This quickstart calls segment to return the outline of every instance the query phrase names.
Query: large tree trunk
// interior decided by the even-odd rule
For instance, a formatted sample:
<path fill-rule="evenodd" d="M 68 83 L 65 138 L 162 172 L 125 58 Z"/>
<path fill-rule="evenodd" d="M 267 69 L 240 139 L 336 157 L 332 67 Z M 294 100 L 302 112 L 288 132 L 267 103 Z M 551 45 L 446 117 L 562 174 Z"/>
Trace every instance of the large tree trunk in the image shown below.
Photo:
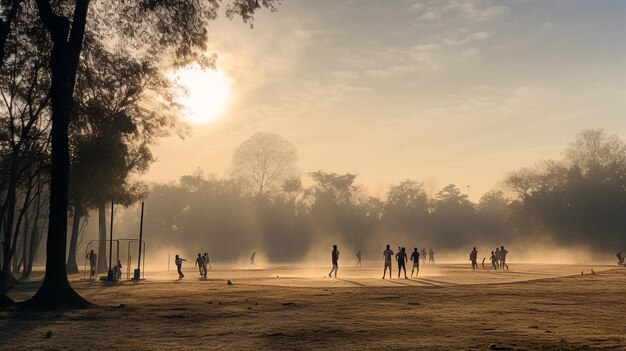
<path fill-rule="evenodd" d="M 97 269 L 97 273 L 103 273 L 108 271 L 107 258 L 107 246 L 106 239 L 107 241 L 106 228 L 106 209 L 104 201 L 98 207 L 99 234 L 98 254 Z"/>
<path fill-rule="evenodd" d="M 77 245 L 79 233 L 80 221 L 82 217 L 82 211 L 79 206 L 75 206 L 74 211 L 73 217 L 72 230 L 70 242 L 70 246 L 68 254 L 67 267 L 67 274 L 75 274 L 79 273 L 76 257 L 77 251 Z"/>
<path fill-rule="evenodd" d="M 32 228 L 27 228 L 30 232 L 30 242 L 29 246 L 26 241 L 24 246 L 28 246 L 28 253 L 25 250 L 24 255 L 24 269 L 20 280 L 25 280 L 29 279 L 31 274 L 35 256 L 38 249 L 41 233 L 38 226 L 40 219 L 41 210 L 42 202 L 42 193 L 41 191 L 42 183 L 38 181 L 38 192 L 34 214 Z"/>
<path fill-rule="evenodd" d="M 66 270 L 67 226 L 69 175 L 70 166 L 68 133 L 76 75 L 83 41 L 89 0 L 76 0 L 71 29 L 69 19 L 54 13 L 49 0 L 36 0 L 40 16 L 51 35 L 53 43 L 51 54 L 51 109 L 52 113 L 50 187 L 50 202 L 49 223 L 46 253 L 46 273 L 42 284 L 32 299 L 25 302 L 26 306 L 49 308 L 78 308 L 91 304 L 73 290 L 69 283 Z"/>
<path fill-rule="evenodd" d="M 0 307 L 10 305 L 14 302 L 7 296 L 7 293 L 10 288 L 11 266 L 12 253 L 11 250 L 11 243 L 14 217 L 15 211 L 15 183 L 9 185 L 7 196 L 6 217 L 0 230 L 3 235 L 2 246 L 3 253 L 2 258 L 2 265 L 0 273 Z"/>

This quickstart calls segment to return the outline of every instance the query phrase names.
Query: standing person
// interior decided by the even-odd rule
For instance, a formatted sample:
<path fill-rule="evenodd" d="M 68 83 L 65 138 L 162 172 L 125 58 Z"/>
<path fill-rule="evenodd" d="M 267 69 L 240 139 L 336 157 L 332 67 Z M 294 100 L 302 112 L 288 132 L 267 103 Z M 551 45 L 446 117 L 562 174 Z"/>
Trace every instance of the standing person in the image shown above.
<path fill-rule="evenodd" d="M 256 252 L 254 251 L 251 256 L 250 259 L 250 266 L 251 268 L 255 268 L 256 266 L 255 262 Z"/>
<path fill-rule="evenodd" d="M 113 267 L 113 271 L 115 275 L 115 280 L 120 280 L 122 276 L 122 266 L 121 261 L 118 260 L 118 263 Z"/>
<path fill-rule="evenodd" d="M 415 247 L 413 252 L 410 258 L 413 263 L 413 269 L 412 267 L 411 277 L 413 277 L 413 273 L 416 272 L 415 277 L 417 277 L 419 273 L 419 265 L 420 255 L 418 251 L 417 247 Z"/>
<path fill-rule="evenodd" d="M 207 273 L 208 273 L 207 269 L 207 265 L 211 266 L 210 265 L 210 260 L 208 255 L 209 254 L 205 252 L 202 257 L 202 261 L 204 274 L 204 278 L 207 278 Z"/>
<path fill-rule="evenodd" d="M 496 248 L 495 250 L 496 264 L 499 269 L 500 266 L 501 254 L 499 248 Z"/>
<path fill-rule="evenodd" d="M 424 247 L 421 251 L 421 256 L 423 265 L 424 264 L 426 264 L 427 252 L 425 248 Z"/>
<path fill-rule="evenodd" d="M 435 264 L 435 260 L 434 255 L 435 253 L 433 249 L 431 248 L 429 251 L 429 263 Z"/>
<path fill-rule="evenodd" d="M 177 253 L 175 256 L 175 262 L 179 276 L 179 280 L 184 278 L 184 274 L 182 272 L 182 267 L 183 261 L 186 261 L 186 259 L 181 258 Z"/>
<path fill-rule="evenodd" d="M 616 255 L 616 256 L 618 260 L 618 266 L 620 266 L 620 267 L 624 265 L 624 256 L 623 256 L 621 251 L 619 251 Z M 92 251 L 93 253 L 93 250 Z"/>
<path fill-rule="evenodd" d="M 89 259 L 90 267 L 90 275 L 89 279 L 95 279 L 96 277 L 96 270 L 97 258 L 97 254 L 94 253 L 94 250 L 90 250 L 90 253 L 88 253 L 87 258 Z"/>
<path fill-rule="evenodd" d="M 478 253 L 476 247 L 473 247 L 473 249 L 470 254 L 469 258 L 472 264 L 472 269 L 475 270 L 478 268 L 477 261 L 477 257 Z"/>
<path fill-rule="evenodd" d="M 396 255 L 396 259 L 398 264 L 398 279 L 400 278 L 400 274 L 401 270 L 403 270 L 405 279 L 409 279 L 408 278 L 406 274 L 406 263 L 408 260 L 406 252 L 406 250 L 403 246 Z"/>
<path fill-rule="evenodd" d="M 197 258 L 194 264 L 194 265 L 198 267 L 200 277 L 205 277 L 204 264 L 204 260 L 201 254 L 202 253 L 198 253 Z"/>
<path fill-rule="evenodd" d="M 508 251 L 503 247 L 505 246 L 501 246 L 500 253 L 500 265 L 502 270 L 504 270 L 506 266 L 507 271 L 508 269 L 508 265 L 506 265 L 506 257 L 508 253 Z"/>
<path fill-rule="evenodd" d="M 361 267 L 361 263 L 362 259 L 361 250 L 358 250 L 356 254 L 357 262 L 357 267 Z"/>
<path fill-rule="evenodd" d="M 490 259 L 492 263 L 492 267 L 496 270 L 498 269 L 497 263 L 498 261 L 497 257 L 494 251 L 493 252 L 492 250 Z"/>
<path fill-rule="evenodd" d="M 339 252 L 337 248 L 337 245 L 333 245 L 333 250 L 331 253 L 332 264 L 332 268 L 328 276 L 332 278 L 332 274 L 334 271 L 334 275 L 335 279 L 337 276 L 338 266 L 338 262 Z"/>
<path fill-rule="evenodd" d="M 390 245 L 386 245 L 386 249 L 383 253 L 384 259 L 384 273 L 382 279 L 385 279 L 387 269 L 388 267 L 390 275 L 389 276 L 391 280 L 392 274 L 392 257 L 394 256 L 394 252 L 390 249 Z"/>

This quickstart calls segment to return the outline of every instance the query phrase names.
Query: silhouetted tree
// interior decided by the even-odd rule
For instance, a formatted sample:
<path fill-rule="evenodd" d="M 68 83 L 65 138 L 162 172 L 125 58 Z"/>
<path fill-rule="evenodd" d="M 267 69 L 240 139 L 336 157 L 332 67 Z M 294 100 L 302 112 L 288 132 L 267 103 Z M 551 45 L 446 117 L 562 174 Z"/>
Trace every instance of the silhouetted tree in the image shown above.
<path fill-rule="evenodd" d="M 232 163 L 232 172 L 235 177 L 244 180 L 250 187 L 256 196 L 261 197 L 274 190 L 286 180 L 292 177 L 296 171 L 295 165 L 298 159 L 296 148 L 284 138 L 280 135 L 267 133 L 255 133 L 238 147 L 235 152 Z"/>
<path fill-rule="evenodd" d="M 65 260 L 68 204 L 69 160 L 68 132 L 75 84 L 88 19 L 90 0 L 80 0 L 61 2 L 46 0 L 36 0 L 39 15 L 50 35 L 52 43 L 50 64 L 51 78 L 52 148 L 49 227 L 46 262 L 46 273 L 43 283 L 33 298 L 29 301 L 30 305 L 53 307 L 76 307 L 87 304 L 85 300 L 75 293 L 68 282 Z M 198 59 L 206 48 L 207 33 L 206 24 L 217 16 L 218 1 L 183 0 L 179 1 L 153 0 L 129 1 L 120 1 L 113 7 L 110 2 L 96 2 L 97 10 L 93 14 L 92 22 L 110 40 L 137 45 L 137 49 L 144 48 L 147 54 L 162 53 L 171 50 L 178 63 L 183 63 Z M 227 17 L 240 16 L 246 21 L 262 6 L 273 8 L 274 0 L 233 0 L 226 9 Z"/>

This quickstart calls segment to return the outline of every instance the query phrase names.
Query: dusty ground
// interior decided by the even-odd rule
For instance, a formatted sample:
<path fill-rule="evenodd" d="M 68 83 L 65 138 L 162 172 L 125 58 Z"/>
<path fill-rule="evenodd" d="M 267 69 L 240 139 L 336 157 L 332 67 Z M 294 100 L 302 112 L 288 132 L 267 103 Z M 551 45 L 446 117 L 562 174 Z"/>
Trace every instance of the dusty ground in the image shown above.
<path fill-rule="evenodd" d="M 72 286 L 99 307 L 76 311 L 38 313 L 19 310 L 0 311 L 0 349 L 108 349 L 115 350 L 138 349 L 234 349 L 238 350 L 323 349 L 333 350 L 478 349 L 626 349 L 626 270 L 606 266 L 538 265 L 512 265 L 510 272 L 472 271 L 465 265 L 424 266 L 419 279 L 381 280 L 379 266 L 368 266 L 361 269 L 340 268 L 340 279 L 322 278 L 327 268 L 300 269 L 293 267 L 278 267 L 255 270 L 226 270 L 215 267 L 207 280 L 199 280 L 191 267 L 187 267 L 187 277 L 179 282 L 174 272 L 149 273 L 142 283 L 124 282 L 111 286 L 76 279 Z M 37 283 L 26 283 L 11 293 L 14 299 L 22 300 L 33 294 Z M 589 274 L 592 267 L 598 275 Z M 231 278 L 233 285 L 225 284 Z"/>

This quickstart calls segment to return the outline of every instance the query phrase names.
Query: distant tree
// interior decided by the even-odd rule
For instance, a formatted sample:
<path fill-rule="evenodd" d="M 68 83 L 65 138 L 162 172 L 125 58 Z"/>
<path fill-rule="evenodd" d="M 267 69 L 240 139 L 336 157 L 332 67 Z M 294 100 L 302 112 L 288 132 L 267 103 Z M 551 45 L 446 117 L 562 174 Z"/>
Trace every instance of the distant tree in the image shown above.
<path fill-rule="evenodd" d="M 387 194 L 387 199 L 385 203 L 383 216 L 388 227 L 395 232 L 409 233 L 414 234 L 418 232 L 424 232 L 429 210 L 428 198 L 422 184 L 412 180 L 406 180 L 398 184 L 391 186 Z"/>
<path fill-rule="evenodd" d="M 626 228 L 626 147 L 617 136 L 612 135 L 608 136 L 603 130 L 585 130 L 578 135 L 575 140 L 566 150 L 564 161 L 547 161 L 528 169 L 523 169 L 508 176 L 505 183 L 519 196 L 513 206 L 515 210 L 513 217 L 516 228 L 537 234 L 551 233 L 555 241 L 567 243 L 582 243 L 606 249 L 626 244 L 623 233 Z"/>
<path fill-rule="evenodd" d="M 282 136 L 276 134 L 264 133 L 255 133 L 238 147 L 235 152 L 232 163 L 232 172 L 234 177 L 242 179 L 249 185 L 256 196 L 262 197 L 273 191 L 286 180 L 292 178 L 296 172 L 296 163 L 298 159 L 296 148 Z"/>
<path fill-rule="evenodd" d="M 433 239 L 434 243 L 438 245 L 449 245 L 450 242 L 455 242 L 455 244 L 460 246 L 472 241 L 472 237 L 476 234 L 475 230 L 476 226 L 476 211 L 466 194 L 462 194 L 459 188 L 453 184 L 449 184 L 437 193 L 434 203 L 434 210 L 432 214 L 434 238 Z"/>

